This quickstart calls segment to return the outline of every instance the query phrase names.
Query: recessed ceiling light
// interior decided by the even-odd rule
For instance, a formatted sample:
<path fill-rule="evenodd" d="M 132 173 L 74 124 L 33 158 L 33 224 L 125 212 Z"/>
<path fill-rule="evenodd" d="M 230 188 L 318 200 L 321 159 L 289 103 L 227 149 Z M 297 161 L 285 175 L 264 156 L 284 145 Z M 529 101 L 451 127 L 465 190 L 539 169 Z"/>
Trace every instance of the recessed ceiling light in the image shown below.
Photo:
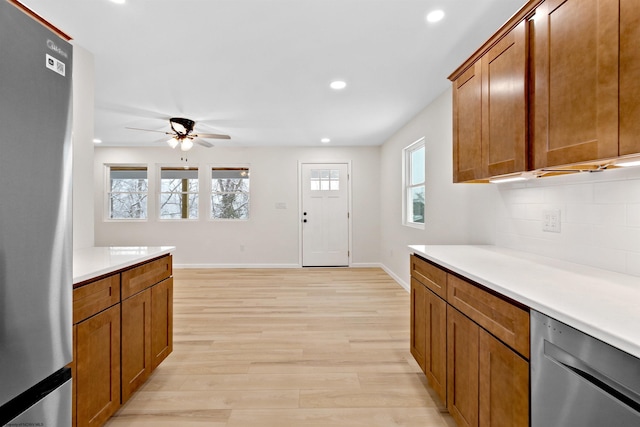
<path fill-rule="evenodd" d="M 331 141 L 330 138 L 322 138 L 321 141 L 321 143 L 329 143 Z"/>
<path fill-rule="evenodd" d="M 434 23 L 439 21 L 443 19 L 445 14 L 444 15 L 444 11 L 440 10 L 436 10 L 429 12 L 426 17 L 426 20 L 431 23 Z"/>
<path fill-rule="evenodd" d="M 330 87 L 335 90 L 340 90 L 344 89 L 347 85 L 345 81 L 339 80 L 335 80 L 330 83 Z"/>
<path fill-rule="evenodd" d="M 100 139 L 95 138 L 94 140 L 93 138 L 93 143 L 98 144 L 102 143 L 102 140 Z"/>

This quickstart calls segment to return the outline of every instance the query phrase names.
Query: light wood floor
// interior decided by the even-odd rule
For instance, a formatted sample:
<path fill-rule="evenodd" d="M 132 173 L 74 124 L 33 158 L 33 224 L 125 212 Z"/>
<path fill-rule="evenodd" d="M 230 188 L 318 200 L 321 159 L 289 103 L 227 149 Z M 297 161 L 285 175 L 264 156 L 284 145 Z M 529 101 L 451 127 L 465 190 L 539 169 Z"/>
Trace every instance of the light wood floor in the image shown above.
<path fill-rule="evenodd" d="M 134 426 L 175 427 L 201 426 L 224 427 L 356 426 L 369 427 L 416 426 L 425 427 L 454 426 L 452 419 L 434 400 L 424 376 L 409 352 L 409 294 L 380 269 L 337 269 L 202 269 L 174 270 L 174 350 L 147 382 L 108 423 L 108 427 Z"/>

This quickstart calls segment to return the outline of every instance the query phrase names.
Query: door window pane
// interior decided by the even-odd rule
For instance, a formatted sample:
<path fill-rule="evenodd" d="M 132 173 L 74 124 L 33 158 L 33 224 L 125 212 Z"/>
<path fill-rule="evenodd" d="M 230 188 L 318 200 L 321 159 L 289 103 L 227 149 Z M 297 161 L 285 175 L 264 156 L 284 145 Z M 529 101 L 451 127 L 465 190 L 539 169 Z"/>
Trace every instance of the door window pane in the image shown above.
<path fill-rule="evenodd" d="M 310 175 L 310 187 L 311 191 L 339 191 L 340 175 L 340 171 L 337 169 L 312 169 Z"/>

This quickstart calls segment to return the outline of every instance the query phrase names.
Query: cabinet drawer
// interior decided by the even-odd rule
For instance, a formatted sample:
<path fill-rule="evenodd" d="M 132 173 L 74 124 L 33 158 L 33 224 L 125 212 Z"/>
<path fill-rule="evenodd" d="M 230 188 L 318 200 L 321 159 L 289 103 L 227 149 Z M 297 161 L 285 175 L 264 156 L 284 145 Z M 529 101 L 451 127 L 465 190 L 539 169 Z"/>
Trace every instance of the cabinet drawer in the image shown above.
<path fill-rule="evenodd" d="M 526 358 L 529 359 L 529 312 L 476 286 L 452 275 L 448 275 L 448 290 L 447 301 L 459 310 Z"/>
<path fill-rule="evenodd" d="M 120 300 L 120 274 L 115 274 L 79 287 L 73 290 L 73 320 L 74 324 L 79 322 L 119 302 Z"/>
<path fill-rule="evenodd" d="M 172 257 L 169 255 L 123 272 L 122 275 L 122 300 L 141 291 L 171 276 L 172 274 Z"/>
<path fill-rule="evenodd" d="M 414 255 L 410 255 L 411 265 L 411 276 L 423 284 L 443 299 L 446 299 L 447 293 L 447 273 L 443 270 Z"/>

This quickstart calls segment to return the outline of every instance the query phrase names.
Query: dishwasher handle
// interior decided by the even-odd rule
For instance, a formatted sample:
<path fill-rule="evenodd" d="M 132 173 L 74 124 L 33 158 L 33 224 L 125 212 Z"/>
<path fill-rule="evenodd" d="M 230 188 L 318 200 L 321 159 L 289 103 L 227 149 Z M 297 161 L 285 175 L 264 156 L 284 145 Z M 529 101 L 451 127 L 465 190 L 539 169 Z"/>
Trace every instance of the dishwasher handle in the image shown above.
<path fill-rule="evenodd" d="M 596 387 L 627 406 L 636 412 L 640 413 L 640 394 L 611 378 L 608 377 L 592 367 L 582 360 L 567 352 L 563 349 L 546 340 L 544 342 L 544 355 L 551 360 L 576 374 Z"/>

